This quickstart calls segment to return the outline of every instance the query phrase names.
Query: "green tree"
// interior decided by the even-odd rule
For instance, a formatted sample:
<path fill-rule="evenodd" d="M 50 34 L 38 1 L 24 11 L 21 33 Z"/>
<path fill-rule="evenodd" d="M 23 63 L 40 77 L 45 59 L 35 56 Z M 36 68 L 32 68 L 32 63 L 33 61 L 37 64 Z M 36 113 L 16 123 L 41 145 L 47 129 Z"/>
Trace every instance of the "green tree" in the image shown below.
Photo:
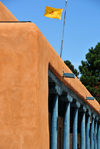
<path fill-rule="evenodd" d="M 98 97 L 96 96 L 100 94 L 100 86 L 98 84 L 100 81 L 100 43 L 99 43 L 94 47 L 96 48 L 91 47 L 91 50 L 90 48 L 88 54 L 87 52 L 85 59 L 86 57 L 86 61 L 81 61 L 81 65 L 79 66 L 79 70 L 81 74 L 80 80 L 90 92 L 98 101 L 100 101 L 100 97 Z"/>
<path fill-rule="evenodd" d="M 70 61 L 67 60 L 63 62 L 70 68 L 70 69 L 78 78 L 79 72 L 76 70 L 78 69 L 75 69 L 73 65 L 72 65 Z"/>

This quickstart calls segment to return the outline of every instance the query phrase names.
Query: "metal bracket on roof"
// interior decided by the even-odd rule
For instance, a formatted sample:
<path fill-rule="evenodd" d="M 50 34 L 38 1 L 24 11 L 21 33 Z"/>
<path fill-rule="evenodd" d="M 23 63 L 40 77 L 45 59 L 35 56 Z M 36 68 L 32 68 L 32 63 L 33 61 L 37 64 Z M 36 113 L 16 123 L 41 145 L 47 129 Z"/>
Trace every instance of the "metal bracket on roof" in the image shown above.
<path fill-rule="evenodd" d="M 94 97 L 87 97 L 86 95 L 86 100 L 94 100 Z"/>
<path fill-rule="evenodd" d="M 64 69 L 63 71 L 63 77 L 70 78 L 75 78 L 75 74 L 73 73 L 64 73 Z"/>

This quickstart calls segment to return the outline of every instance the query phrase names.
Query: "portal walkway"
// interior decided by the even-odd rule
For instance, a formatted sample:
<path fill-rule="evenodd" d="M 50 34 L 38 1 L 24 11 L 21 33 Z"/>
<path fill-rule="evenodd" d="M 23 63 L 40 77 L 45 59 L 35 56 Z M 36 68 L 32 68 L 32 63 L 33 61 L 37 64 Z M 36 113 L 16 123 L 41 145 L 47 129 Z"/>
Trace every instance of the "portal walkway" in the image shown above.
<path fill-rule="evenodd" d="M 50 149 L 71 149 L 69 148 L 76 149 L 80 148 L 83 149 L 100 149 L 100 118 L 99 114 L 95 112 L 92 108 L 81 99 L 70 89 L 66 86 L 49 70 L 49 115 L 50 124 L 49 122 L 50 128 Z M 62 117 L 63 120 L 59 127 L 59 117 Z M 72 132 L 72 140 L 70 136 L 70 135 Z M 81 138 L 78 138 L 78 133 L 80 134 L 79 137 Z M 72 142 L 72 147 L 71 145 Z M 59 128 L 60 126 L 60 130 Z"/>

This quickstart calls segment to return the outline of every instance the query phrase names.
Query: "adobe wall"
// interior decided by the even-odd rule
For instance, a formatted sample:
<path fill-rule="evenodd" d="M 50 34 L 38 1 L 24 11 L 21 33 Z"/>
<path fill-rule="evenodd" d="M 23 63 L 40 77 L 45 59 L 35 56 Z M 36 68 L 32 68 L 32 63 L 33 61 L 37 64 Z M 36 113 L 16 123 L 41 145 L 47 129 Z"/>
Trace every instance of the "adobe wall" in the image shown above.
<path fill-rule="evenodd" d="M 38 82 L 38 55 L 37 42 L 36 27 L 26 23 L 26 24 L 13 24 L 8 23 L 8 24 L 4 23 L 6 24 L 0 24 L 0 149 L 38 149 L 38 136 L 39 132 L 38 121 L 38 87 L 39 89 Z M 35 33 L 34 35 L 34 31 L 35 29 Z"/>
<path fill-rule="evenodd" d="M 71 73 L 71 71 L 64 63 L 48 42 L 34 23 L 2 23 L 0 26 L 0 138 L 1 142 L 0 144 L 0 148 L 5 149 L 49 149 L 49 134 L 48 111 L 48 68 L 66 85 L 72 90 L 83 100 L 93 108 L 98 113 L 100 107 L 98 102 L 96 100 L 92 101 L 86 101 L 86 95 L 91 96 L 87 90 L 77 78 L 73 79 L 66 78 L 62 78 L 62 74 L 63 68 L 65 72 Z"/>
<path fill-rule="evenodd" d="M 12 13 L 0 2 L 0 21 L 18 21 Z"/>

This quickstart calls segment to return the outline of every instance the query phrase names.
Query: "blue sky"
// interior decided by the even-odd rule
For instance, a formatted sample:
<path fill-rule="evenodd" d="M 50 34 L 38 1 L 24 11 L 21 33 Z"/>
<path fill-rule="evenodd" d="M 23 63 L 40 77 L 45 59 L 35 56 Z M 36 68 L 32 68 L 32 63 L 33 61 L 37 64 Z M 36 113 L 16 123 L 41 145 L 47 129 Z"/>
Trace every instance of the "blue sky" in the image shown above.
<path fill-rule="evenodd" d="M 77 70 L 79 68 L 77 67 L 81 64 L 81 60 L 85 60 L 85 56 L 88 52 L 88 49 L 95 46 L 99 41 L 100 43 L 100 0 L 68 0 L 67 4 L 66 19 L 65 25 L 64 42 L 63 46 L 62 59 L 71 61 L 71 62 Z M 64 14 L 64 9 L 61 17 L 62 18 L 61 20 L 48 18 L 44 17 L 45 7 L 46 6 L 48 6 L 56 8 L 61 8 L 65 9 L 65 0 L 16 0 L 18 1 L 12 0 L 1 0 L 1 1 L 11 12 L 19 21 L 31 21 L 36 24 L 46 38 L 58 54 L 59 55 L 60 55 L 61 43 L 63 26 Z"/>

